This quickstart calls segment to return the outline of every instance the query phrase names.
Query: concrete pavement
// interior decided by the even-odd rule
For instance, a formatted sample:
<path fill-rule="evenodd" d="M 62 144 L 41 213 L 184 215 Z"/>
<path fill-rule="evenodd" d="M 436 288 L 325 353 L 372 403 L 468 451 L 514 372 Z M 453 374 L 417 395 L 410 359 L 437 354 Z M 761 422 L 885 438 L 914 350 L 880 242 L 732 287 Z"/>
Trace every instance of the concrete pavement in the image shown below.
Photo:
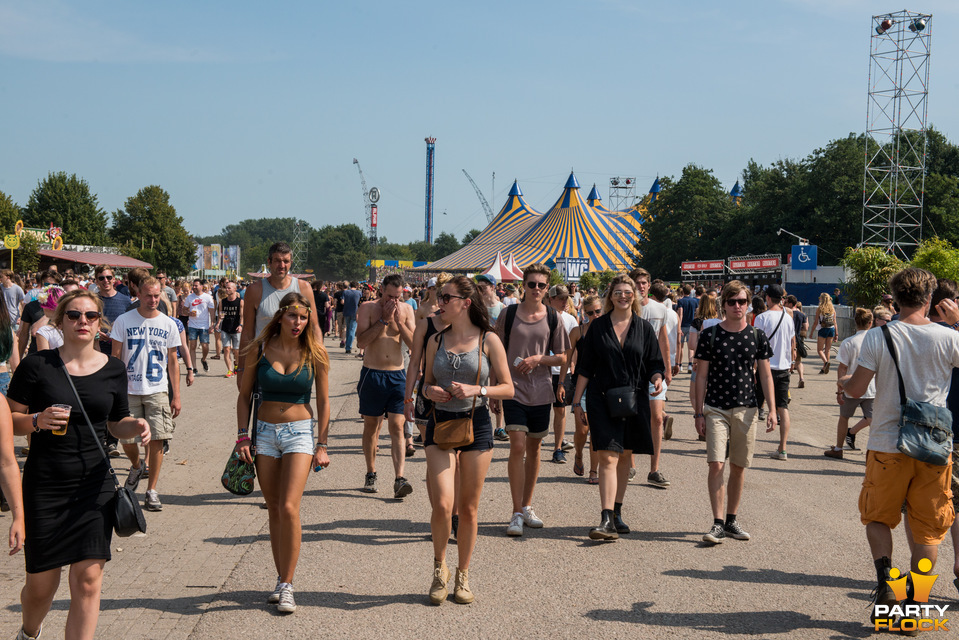
<path fill-rule="evenodd" d="M 265 516 L 257 493 L 243 499 L 223 491 L 218 479 L 234 442 L 236 388 L 218 360 L 184 392 L 184 408 L 158 488 L 164 511 L 148 514 L 148 536 L 113 540 L 114 558 L 106 567 L 98 638 L 201 639 L 323 636 L 359 638 L 482 637 L 633 637 L 664 633 L 676 638 L 714 638 L 753 635 L 778 638 L 856 638 L 869 636 L 867 603 L 875 576 L 856 506 L 865 458 L 859 451 L 838 462 L 821 455 L 835 438 L 834 374 L 818 376 L 814 358 L 807 358 L 807 388 L 792 390 L 792 433 L 786 462 L 769 459 L 779 436 L 761 434 L 739 518 L 753 540 L 705 547 L 700 538 L 712 523 L 706 489 L 705 444 L 696 440 L 687 398 L 689 376 L 681 373 L 670 391 L 669 410 L 675 419 L 674 438 L 664 443 L 662 469 L 673 485 L 664 491 L 644 484 L 649 459 L 637 458 L 637 476 L 626 495 L 624 517 L 634 531 L 613 544 L 588 541 L 586 534 L 599 520 L 598 490 L 572 473 L 572 464 L 551 465 L 552 435 L 545 440 L 534 506 L 547 525 L 515 539 L 504 536 L 511 510 L 506 475 L 507 443 L 497 443 L 479 511 L 480 531 L 469 579 L 477 600 L 471 606 L 426 604 L 433 566 L 423 450 L 406 463 L 414 493 L 402 503 L 391 499 L 393 474 L 385 438 L 377 460 L 380 494 L 361 494 L 364 473 L 355 387 L 361 363 L 328 340 L 332 358 L 330 468 L 310 476 L 302 507 L 303 547 L 294 584 L 298 611 L 283 617 L 264 601 L 275 582 Z M 14 636 L 19 624 L 19 590 L 24 579 L 21 555 L 0 561 L 0 633 Z M 956 603 L 951 570 L 953 555 L 946 540 L 931 601 L 941 604 Z M 69 596 L 65 578 L 44 629 L 44 638 L 62 638 Z M 906 567 L 905 540 L 899 527 L 894 565 Z M 119 458 L 117 468 L 123 478 L 129 463 Z M 449 547 L 448 564 L 455 566 L 455 546 Z"/>

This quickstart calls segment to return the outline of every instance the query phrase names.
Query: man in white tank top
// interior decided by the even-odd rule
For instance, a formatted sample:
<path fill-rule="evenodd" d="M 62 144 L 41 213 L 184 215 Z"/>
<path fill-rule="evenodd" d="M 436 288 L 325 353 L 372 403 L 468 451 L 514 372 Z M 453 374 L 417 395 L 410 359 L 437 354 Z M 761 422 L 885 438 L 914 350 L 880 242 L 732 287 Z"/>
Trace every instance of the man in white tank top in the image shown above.
<path fill-rule="evenodd" d="M 306 282 L 296 279 L 289 274 L 292 264 L 292 249 L 286 242 L 276 242 L 270 248 L 268 254 L 268 267 L 271 273 L 267 278 L 254 282 L 247 288 L 243 297 L 244 301 L 242 329 L 238 354 L 238 362 L 243 362 L 241 355 L 249 344 L 269 322 L 279 307 L 279 301 L 290 292 L 299 292 L 308 302 L 311 308 L 316 307 L 312 290 Z M 310 325 L 316 333 L 317 338 L 322 344 L 322 335 L 316 313 L 310 313 Z M 239 390 L 245 367 L 241 364 L 237 370 L 236 381 Z"/>

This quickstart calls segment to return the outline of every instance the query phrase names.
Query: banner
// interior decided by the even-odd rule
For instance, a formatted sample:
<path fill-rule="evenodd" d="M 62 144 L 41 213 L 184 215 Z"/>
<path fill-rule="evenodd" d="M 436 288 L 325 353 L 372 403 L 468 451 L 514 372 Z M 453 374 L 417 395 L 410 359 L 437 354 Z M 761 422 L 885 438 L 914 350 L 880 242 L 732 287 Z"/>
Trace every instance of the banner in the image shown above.
<path fill-rule="evenodd" d="M 211 246 L 204 246 L 202 255 L 203 265 L 203 270 L 209 270 L 213 269 L 212 264 L 212 250 Z"/>
<path fill-rule="evenodd" d="M 734 271 L 744 271 L 756 269 L 775 269 L 781 266 L 781 259 L 777 257 L 775 258 L 764 258 L 748 259 L 730 260 L 729 265 L 730 269 Z"/>
<path fill-rule="evenodd" d="M 682 263 L 681 268 L 684 271 L 723 271 L 725 262 L 724 260 L 710 260 L 706 261 L 687 261 Z"/>
<path fill-rule="evenodd" d="M 577 258 L 569 257 L 567 258 L 556 258 L 555 263 L 555 267 L 565 282 L 573 283 L 574 282 L 579 282 L 581 276 L 589 271 L 589 258 Z"/>
<path fill-rule="evenodd" d="M 204 249 L 202 245 L 196 245 L 195 256 L 195 260 L 193 266 L 193 270 L 201 270 L 203 267 L 203 261 Z"/>
<path fill-rule="evenodd" d="M 211 269 L 217 270 L 221 269 L 221 262 L 222 248 L 220 244 L 210 244 L 211 256 Z"/>
<path fill-rule="evenodd" d="M 222 267 L 225 271 L 235 273 L 239 271 L 239 245 L 231 245 L 223 248 L 222 261 Z"/>

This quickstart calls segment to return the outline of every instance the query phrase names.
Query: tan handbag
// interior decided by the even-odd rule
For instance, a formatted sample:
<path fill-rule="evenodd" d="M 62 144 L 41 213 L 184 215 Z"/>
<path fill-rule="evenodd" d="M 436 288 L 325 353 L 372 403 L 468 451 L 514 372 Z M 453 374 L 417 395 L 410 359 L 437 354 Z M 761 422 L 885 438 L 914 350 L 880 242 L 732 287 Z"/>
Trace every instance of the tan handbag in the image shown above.
<path fill-rule="evenodd" d="M 439 422 L 435 422 L 433 439 L 434 443 L 441 449 L 446 450 L 468 446 L 474 442 L 473 423 L 473 416 L 477 399 L 475 395 L 469 417 L 457 418 Z M 481 368 L 482 346 L 485 333 L 480 336 L 478 347 L 477 374 L 474 385 L 478 385 L 480 378 Z M 435 406 L 434 404 L 433 415 L 435 421 Z"/>

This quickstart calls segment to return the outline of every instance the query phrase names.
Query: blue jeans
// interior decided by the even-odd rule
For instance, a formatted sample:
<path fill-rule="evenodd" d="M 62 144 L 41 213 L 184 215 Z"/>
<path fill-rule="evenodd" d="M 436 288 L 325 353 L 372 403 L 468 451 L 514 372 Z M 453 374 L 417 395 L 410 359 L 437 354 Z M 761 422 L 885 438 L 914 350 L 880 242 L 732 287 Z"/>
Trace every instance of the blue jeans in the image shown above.
<path fill-rule="evenodd" d="M 346 350 L 351 350 L 352 348 L 356 332 L 357 323 L 357 319 L 355 315 L 351 316 L 345 316 L 346 328 L 346 333 L 345 346 Z"/>

